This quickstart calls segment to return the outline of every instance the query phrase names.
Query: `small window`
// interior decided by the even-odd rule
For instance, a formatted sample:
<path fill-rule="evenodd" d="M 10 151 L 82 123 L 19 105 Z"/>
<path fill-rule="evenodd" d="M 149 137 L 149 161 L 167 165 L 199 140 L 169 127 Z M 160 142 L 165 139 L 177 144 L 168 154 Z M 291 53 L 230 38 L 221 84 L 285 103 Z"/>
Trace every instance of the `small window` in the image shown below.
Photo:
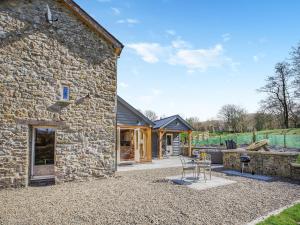
<path fill-rule="evenodd" d="M 68 86 L 62 86 L 61 95 L 61 99 L 67 101 L 69 100 L 69 93 L 70 91 Z"/>

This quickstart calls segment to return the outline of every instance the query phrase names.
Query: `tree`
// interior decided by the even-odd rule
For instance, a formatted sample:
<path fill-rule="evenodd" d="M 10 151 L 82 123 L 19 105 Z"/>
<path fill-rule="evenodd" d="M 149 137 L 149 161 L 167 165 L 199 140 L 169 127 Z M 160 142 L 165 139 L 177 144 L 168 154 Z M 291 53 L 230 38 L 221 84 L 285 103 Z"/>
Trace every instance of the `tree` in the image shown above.
<path fill-rule="evenodd" d="M 295 86 L 295 95 L 299 100 L 300 96 L 300 41 L 297 46 L 292 48 L 291 57 L 292 71 L 294 79 L 293 83 Z"/>
<path fill-rule="evenodd" d="M 291 78 L 291 72 L 290 65 L 285 62 L 280 62 L 275 65 L 275 75 L 267 77 L 265 85 L 258 90 L 259 92 L 263 92 L 267 94 L 267 98 L 262 101 L 262 107 L 272 113 L 276 115 L 281 115 L 283 126 L 285 128 L 289 128 L 289 119 L 291 107 L 292 100 L 289 91 L 291 87 L 290 76 Z"/>
<path fill-rule="evenodd" d="M 238 106 L 231 104 L 226 104 L 228 105 L 224 105 L 220 110 L 218 116 L 224 121 L 227 131 L 240 132 L 242 132 L 246 130 L 246 110 L 239 106 Z"/>
<path fill-rule="evenodd" d="M 186 120 L 196 131 L 200 131 L 201 127 L 201 123 L 198 117 L 188 117 L 190 118 L 186 118 Z"/>
<path fill-rule="evenodd" d="M 144 115 L 149 119 L 153 121 L 157 120 L 158 118 L 157 114 L 153 111 L 151 110 L 145 110 Z"/>
<path fill-rule="evenodd" d="M 294 79 L 293 81 L 294 89 L 295 87 L 294 94 L 295 99 L 291 104 L 291 108 L 292 122 L 295 127 L 296 127 L 300 126 L 300 41 L 297 46 L 292 48 L 291 56 L 292 56 L 291 60 L 292 68 L 292 74 Z"/>
<path fill-rule="evenodd" d="M 269 129 L 274 129 L 279 127 L 280 125 L 278 122 L 277 118 L 271 114 L 262 111 L 258 111 L 260 112 L 255 113 L 254 118 L 255 124 L 255 128 L 257 131 Z"/>

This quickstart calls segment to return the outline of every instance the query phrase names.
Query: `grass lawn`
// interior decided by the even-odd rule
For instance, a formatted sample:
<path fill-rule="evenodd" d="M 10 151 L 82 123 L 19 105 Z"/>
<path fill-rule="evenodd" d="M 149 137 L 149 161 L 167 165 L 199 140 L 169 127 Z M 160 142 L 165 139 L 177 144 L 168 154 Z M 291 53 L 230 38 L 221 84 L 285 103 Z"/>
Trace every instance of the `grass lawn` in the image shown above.
<path fill-rule="evenodd" d="M 300 224 L 300 203 L 285 210 L 279 214 L 274 216 L 271 216 L 264 221 L 257 224 L 258 225 L 296 225 Z"/>

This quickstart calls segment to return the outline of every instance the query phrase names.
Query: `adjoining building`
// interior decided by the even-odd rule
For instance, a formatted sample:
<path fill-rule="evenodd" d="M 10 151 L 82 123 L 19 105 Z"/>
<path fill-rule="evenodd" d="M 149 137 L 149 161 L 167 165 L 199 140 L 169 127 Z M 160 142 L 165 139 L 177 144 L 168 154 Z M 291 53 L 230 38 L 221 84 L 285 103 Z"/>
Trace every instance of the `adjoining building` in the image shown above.
<path fill-rule="evenodd" d="M 152 160 L 151 133 L 154 123 L 145 116 L 139 111 L 132 106 L 119 96 L 118 95 L 117 108 L 117 160 L 118 164 L 126 163 L 147 162 L 151 162 Z"/>
<path fill-rule="evenodd" d="M 1 0 L 0 5 L 0 135 L 0 187 L 17 187 L 40 182 L 60 182 L 93 177 L 100 177 L 114 172 L 115 166 L 116 131 L 117 73 L 117 60 L 124 46 L 112 35 L 83 10 L 73 0 Z"/>
<path fill-rule="evenodd" d="M 179 155 L 181 154 L 191 156 L 192 152 L 191 145 L 192 138 L 191 135 L 194 128 L 190 125 L 182 118 L 178 115 L 174 115 L 169 117 L 154 121 L 155 125 L 153 126 L 152 133 L 152 156 L 161 159 L 165 157 Z M 185 133 L 187 138 L 184 142 L 186 142 L 188 147 L 186 148 L 186 152 L 180 137 L 180 133 Z"/>

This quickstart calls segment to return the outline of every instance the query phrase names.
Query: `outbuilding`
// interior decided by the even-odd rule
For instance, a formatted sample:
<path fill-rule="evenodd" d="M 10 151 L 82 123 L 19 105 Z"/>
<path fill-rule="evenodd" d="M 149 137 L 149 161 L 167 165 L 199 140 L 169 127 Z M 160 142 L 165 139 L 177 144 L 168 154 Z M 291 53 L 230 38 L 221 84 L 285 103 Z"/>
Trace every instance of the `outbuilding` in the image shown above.
<path fill-rule="evenodd" d="M 192 152 L 191 147 L 192 135 L 193 127 L 186 121 L 178 115 L 174 115 L 169 117 L 154 121 L 154 126 L 152 130 L 152 156 L 161 159 L 165 157 L 178 155 L 182 154 L 190 156 Z M 179 134 L 185 133 L 185 138 L 181 138 Z M 185 143 L 187 147 L 184 148 Z"/>
<path fill-rule="evenodd" d="M 154 126 L 154 123 L 135 108 L 119 96 L 118 95 L 117 108 L 117 160 L 118 164 L 126 163 L 127 164 L 131 163 L 150 162 L 152 161 L 151 134 L 152 127 Z"/>

